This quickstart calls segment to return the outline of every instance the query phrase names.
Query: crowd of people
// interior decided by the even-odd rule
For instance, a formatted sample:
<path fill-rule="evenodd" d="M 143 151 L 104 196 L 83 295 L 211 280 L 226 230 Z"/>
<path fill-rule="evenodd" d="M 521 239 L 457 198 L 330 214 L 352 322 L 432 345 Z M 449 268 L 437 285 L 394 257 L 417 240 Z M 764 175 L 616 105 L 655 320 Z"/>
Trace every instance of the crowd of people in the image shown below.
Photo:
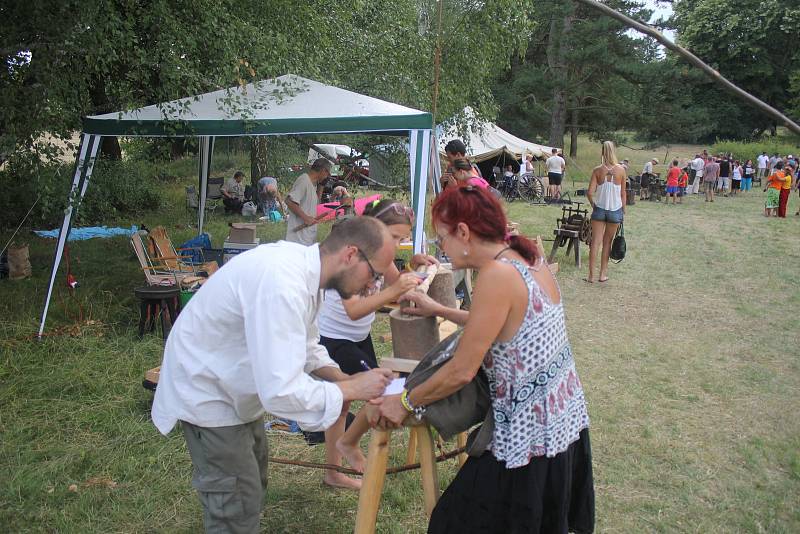
<path fill-rule="evenodd" d="M 764 212 L 765 216 L 786 217 L 791 189 L 800 192 L 797 181 L 799 161 L 792 155 L 783 156 L 777 153 L 770 156 L 765 151 L 754 159 L 737 159 L 728 154 L 709 155 L 707 149 L 690 159 L 674 159 L 670 162 L 667 170 L 665 203 L 681 203 L 682 198 L 694 194 L 703 194 L 706 202 L 715 202 L 715 196 L 732 197 L 752 191 L 754 182 L 762 184 L 765 195 Z M 653 180 L 658 178 L 653 169 L 658 163 L 657 158 L 647 161 L 642 170 L 640 183 L 641 187 L 640 199 L 648 199 L 650 192 L 650 185 Z M 795 215 L 800 216 L 800 204 Z"/>
<path fill-rule="evenodd" d="M 475 269 L 478 273 L 469 310 L 444 307 L 414 289 L 421 279 L 412 272 L 399 272 L 393 260 L 398 243 L 409 235 L 415 217 L 411 208 L 391 198 L 373 202 L 361 216 L 340 219 L 322 242 L 318 243 L 313 206 L 318 200 L 317 185 L 330 174 L 330 163 L 318 159 L 297 180 L 285 199 L 289 212 L 287 240 L 258 247 L 233 257 L 197 292 L 178 317 L 168 337 L 152 411 L 153 423 L 166 435 L 180 422 L 194 470 L 192 482 L 202 505 L 206 532 L 258 532 L 264 502 L 268 456 L 263 420 L 265 412 L 298 422 L 305 430 L 326 430 L 326 460 L 339 466 L 343 458 L 359 472 L 365 464 L 358 440 L 370 427 L 397 428 L 409 417 L 423 418 L 427 407 L 454 393 L 482 372 L 489 381 L 491 440 L 467 460 L 435 506 L 428 532 L 465 532 L 480 529 L 495 532 L 591 532 L 594 527 L 594 489 L 586 403 L 567 336 L 562 294 L 536 242 L 510 232 L 503 205 L 461 152 L 453 155 L 447 185 L 431 208 L 437 248 L 458 269 Z M 370 335 L 376 309 L 400 296 L 416 304 L 405 313 L 444 317 L 464 327 L 453 357 L 425 382 L 398 395 L 382 396 L 392 374 L 378 367 Z M 610 168 L 594 195 L 598 215 L 605 209 L 607 223 L 616 219 L 618 190 L 625 174 L 612 151 L 604 155 Z M 335 487 L 358 488 L 361 481 L 328 469 L 323 482 Z M 345 421 L 351 401 L 369 401 L 346 432 Z M 411 267 L 436 262 L 437 258 L 420 253 L 411 258 Z"/>

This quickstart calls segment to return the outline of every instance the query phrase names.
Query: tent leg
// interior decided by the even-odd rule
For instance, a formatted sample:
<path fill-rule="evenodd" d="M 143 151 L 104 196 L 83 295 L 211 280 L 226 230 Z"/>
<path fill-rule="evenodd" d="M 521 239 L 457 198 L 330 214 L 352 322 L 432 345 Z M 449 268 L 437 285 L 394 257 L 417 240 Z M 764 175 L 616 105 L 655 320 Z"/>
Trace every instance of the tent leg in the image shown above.
<path fill-rule="evenodd" d="M 409 160 L 412 203 L 415 215 L 413 234 L 414 253 L 427 253 L 427 248 L 424 239 L 424 229 L 426 198 L 430 160 L 430 145 L 432 138 L 432 130 L 411 130 L 410 135 L 410 141 Z"/>
<path fill-rule="evenodd" d="M 200 200 L 198 210 L 198 235 L 203 233 L 205 217 L 205 208 L 207 200 L 207 183 L 211 166 L 211 154 L 213 150 L 213 144 L 214 138 L 209 136 L 201 136 L 199 139 L 200 150 L 199 151 L 199 180 Z"/>
<path fill-rule="evenodd" d="M 63 255 L 63 251 L 71 229 L 71 223 L 74 213 L 78 208 L 86 192 L 102 137 L 97 135 L 84 134 L 82 134 L 71 187 L 64 219 L 60 229 L 55 252 L 54 259 L 37 337 L 41 338 L 44 328 L 57 273 Z"/>

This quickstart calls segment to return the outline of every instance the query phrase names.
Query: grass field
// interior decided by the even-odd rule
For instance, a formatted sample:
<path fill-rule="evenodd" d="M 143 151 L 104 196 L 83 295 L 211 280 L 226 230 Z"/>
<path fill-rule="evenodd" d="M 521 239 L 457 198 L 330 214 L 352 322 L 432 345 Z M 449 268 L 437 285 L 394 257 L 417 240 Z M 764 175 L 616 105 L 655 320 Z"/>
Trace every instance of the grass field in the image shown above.
<path fill-rule="evenodd" d="M 800 260 L 800 217 L 781 220 L 763 218 L 761 191 L 737 198 L 720 198 L 713 205 L 691 197 L 681 207 L 641 201 L 627 210 L 628 258 L 610 269 L 610 282 L 590 285 L 561 252 L 559 279 L 567 312 L 568 329 L 592 418 L 598 532 L 796 532 L 800 530 L 800 284 L 795 270 Z M 132 290 L 144 282 L 125 238 L 72 243 L 72 270 L 81 284 L 73 299 L 59 280 L 48 323 L 49 336 L 40 342 L 32 341 L 44 297 L 54 242 L 27 235 L 35 276 L 23 281 L 0 280 L 0 475 L 0 524 L 5 532 L 199 532 L 201 512 L 190 484 L 191 465 L 180 432 L 162 438 L 148 420 L 152 394 L 141 387 L 142 372 L 160 362 L 162 345 L 156 336 L 136 337 L 138 313 Z M 323 488 L 319 471 L 272 464 L 263 532 L 349 532 L 355 520 L 357 494 Z M 426 524 L 417 472 L 390 476 L 383 496 L 377 530 L 386 533 L 424 533 Z M 560 209 L 509 204 L 510 219 L 520 222 L 523 233 L 550 236 Z M 192 234 L 179 186 L 171 193 L 176 209 L 119 224 L 166 224 L 176 243 Z M 321 462 L 323 451 L 291 436 L 270 435 L 271 455 Z M 209 225 L 216 246 L 222 240 L 227 220 L 216 214 Z M 282 236 L 283 225 L 260 226 L 261 242 Z M 453 461 L 438 465 L 443 488 L 455 474 Z M 597 156 L 584 144 L 586 169 Z M 402 463 L 402 447 L 397 447 L 393 463 Z M 791 197 L 790 213 L 797 211 L 798 196 Z M 379 344 L 380 354 L 387 355 L 391 347 Z M 385 318 L 375 328 L 387 331 Z"/>

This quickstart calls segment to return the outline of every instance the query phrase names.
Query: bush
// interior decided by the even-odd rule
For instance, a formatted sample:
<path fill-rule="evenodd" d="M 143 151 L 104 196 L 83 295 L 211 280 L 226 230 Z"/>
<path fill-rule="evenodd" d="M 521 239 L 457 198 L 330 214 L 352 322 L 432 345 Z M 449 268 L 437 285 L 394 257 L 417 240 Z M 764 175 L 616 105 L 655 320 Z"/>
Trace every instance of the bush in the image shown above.
<path fill-rule="evenodd" d="M 28 218 L 28 224 L 37 227 L 56 227 L 62 221 L 73 176 L 74 165 L 59 163 L 42 163 L 31 157 L 22 156 L 13 158 L 0 173 L 0 181 L 5 192 L 0 198 L 0 228 L 14 228 L 20 223 L 30 207 L 35 205 Z M 119 217 L 135 215 L 162 207 L 161 188 L 157 179 L 158 170 L 144 162 L 130 161 L 112 161 L 98 159 L 83 202 L 78 212 L 74 224 L 86 225 L 109 224 Z"/>
<path fill-rule="evenodd" d="M 777 138 L 751 142 L 738 142 L 732 141 L 718 142 L 713 145 L 710 150 L 710 154 L 726 154 L 730 153 L 734 158 L 744 162 L 751 158 L 755 162 L 758 155 L 765 151 L 770 155 L 777 153 L 783 156 L 790 154 L 796 155 L 800 150 L 798 143 L 786 138 Z"/>

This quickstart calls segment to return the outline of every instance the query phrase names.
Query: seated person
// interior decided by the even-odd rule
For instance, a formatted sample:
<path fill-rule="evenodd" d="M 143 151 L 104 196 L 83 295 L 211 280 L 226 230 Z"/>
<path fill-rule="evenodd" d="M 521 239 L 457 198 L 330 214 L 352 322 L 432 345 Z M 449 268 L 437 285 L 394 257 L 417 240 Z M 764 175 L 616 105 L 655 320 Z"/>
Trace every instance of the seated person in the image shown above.
<path fill-rule="evenodd" d="M 354 210 L 353 199 L 349 194 L 348 190 L 343 185 L 339 185 L 334 187 L 331 198 L 331 201 L 340 203 L 340 209 L 335 210 L 337 217 L 345 217 L 354 215 Z"/>
<path fill-rule="evenodd" d="M 277 180 L 273 177 L 264 176 L 260 179 L 257 185 L 258 191 L 257 196 L 259 209 L 263 212 L 264 216 L 269 216 L 270 212 L 277 211 L 281 213 L 285 218 L 286 214 L 283 201 L 278 190 Z"/>
<path fill-rule="evenodd" d="M 226 213 L 240 213 L 244 203 L 245 191 L 245 187 L 243 183 L 244 173 L 241 171 L 236 171 L 233 177 L 228 180 L 224 186 L 220 188 L 222 195 Z"/>

